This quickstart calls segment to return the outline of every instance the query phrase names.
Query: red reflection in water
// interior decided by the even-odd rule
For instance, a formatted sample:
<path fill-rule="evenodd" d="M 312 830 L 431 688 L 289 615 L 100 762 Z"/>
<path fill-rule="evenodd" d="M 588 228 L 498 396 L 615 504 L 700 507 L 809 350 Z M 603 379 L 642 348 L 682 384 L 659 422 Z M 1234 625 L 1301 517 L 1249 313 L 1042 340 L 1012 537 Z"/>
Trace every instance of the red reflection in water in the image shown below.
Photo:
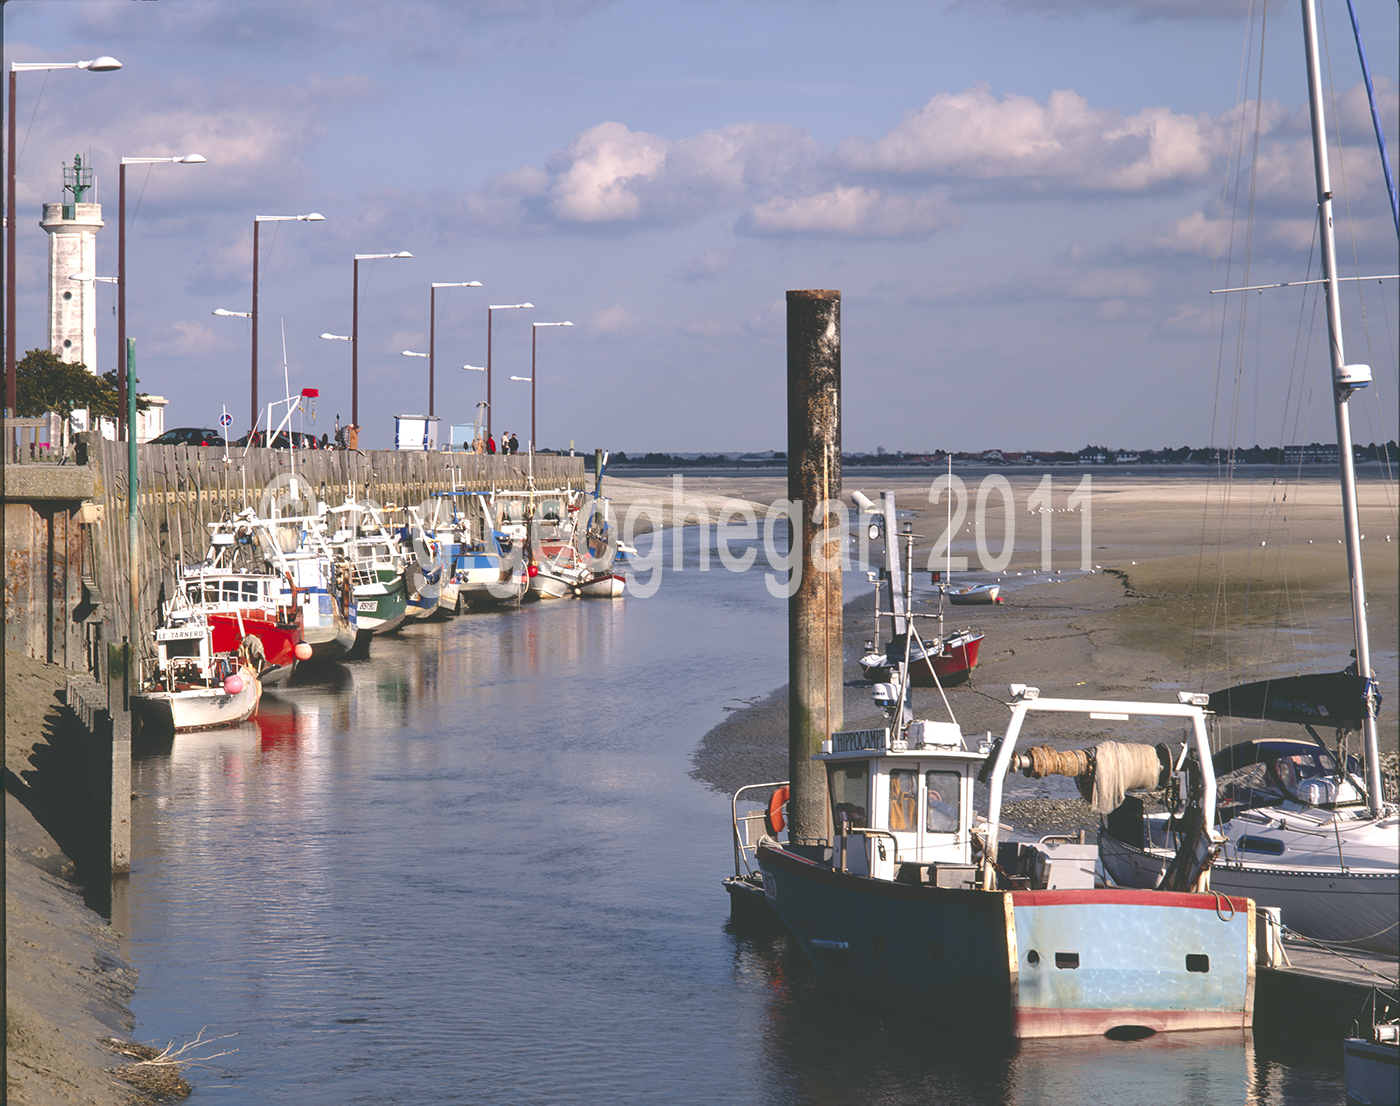
<path fill-rule="evenodd" d="M 298 719 L 294 708 L 291 703 L 264 696 L 253 719 L 257 725 L 261 747 L 265 750 L 282 746 L 295 747 L 298 731 Z"/>

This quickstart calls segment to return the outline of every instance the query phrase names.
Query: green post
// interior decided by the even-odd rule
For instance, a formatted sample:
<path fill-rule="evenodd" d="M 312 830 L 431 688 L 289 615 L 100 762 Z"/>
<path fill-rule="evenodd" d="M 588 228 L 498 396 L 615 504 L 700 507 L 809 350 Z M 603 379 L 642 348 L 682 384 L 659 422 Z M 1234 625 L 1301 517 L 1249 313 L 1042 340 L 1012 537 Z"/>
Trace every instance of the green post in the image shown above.
<path fill-rule="evenodd" d="M 135 369 L 135 339 L 127 338 L 126 349 L 127 408 L 126 416 L 128 483 L 129 604 L 128 638 L 133 660 L 138 653 L 136 648 L 139 637 L 138 526 L 137 504 L 138 500 L 138 470 L 136 417 L 137 405 Z M 136 673 L 130 672 L 128 680 L 134 679 Z"/>

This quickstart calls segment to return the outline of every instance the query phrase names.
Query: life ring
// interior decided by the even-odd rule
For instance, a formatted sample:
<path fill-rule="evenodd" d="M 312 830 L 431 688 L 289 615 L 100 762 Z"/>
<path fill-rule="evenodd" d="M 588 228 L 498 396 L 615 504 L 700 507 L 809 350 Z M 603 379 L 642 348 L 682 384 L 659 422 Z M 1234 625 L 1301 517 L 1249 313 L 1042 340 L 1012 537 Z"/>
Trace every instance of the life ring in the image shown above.
<path fill-rule="evenodd" d="M 783 830 L 786 824 L 783 812 L 783 808 L 791 795 L 788 787 L 779 787 L 773 793 L 770 799 L 766 816 L 766 823 L 769 833 L 775 836 Z"/>

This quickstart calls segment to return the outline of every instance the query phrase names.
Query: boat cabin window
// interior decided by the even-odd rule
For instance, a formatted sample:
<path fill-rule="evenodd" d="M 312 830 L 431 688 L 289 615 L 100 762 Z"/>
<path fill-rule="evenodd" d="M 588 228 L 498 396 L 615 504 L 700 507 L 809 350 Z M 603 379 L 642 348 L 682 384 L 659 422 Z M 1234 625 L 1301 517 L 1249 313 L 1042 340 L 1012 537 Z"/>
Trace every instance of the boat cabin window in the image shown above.
<path fill-rule="evenodd" d="M 889 775 L 889 803 L 888 828 L 892 831 L 918 831 L 918 774 L 916 769 L 892 769 Z"/>
<path fill-rule="evenodd" d="M 957 833 L 960 828 L 961 775 L 957 772 L 932 770 L 926 773 L 926 833 Z"/>
<path fill-rule="evenodd" d="M 828 775 L 833 818 L 839 827 L 841 813 L 847 814 L 851 828 L 868 827 L 868 794 L 869 772 L 868 761 L 834 763 L 828 765 Z"/>
<path fill-rule="evenodd" d="M 202 585 L 197 583 L 190 585 L 187 589 L 187 594 L 191 602 L 216 604 L 221 601 L 218 581 L 207 581 Z"/>
<path fill-rule="evenodd" d="M 245 599 L 256 599 L 259 595 L 259 581 L 255 580 L 244 580 L 242 583 L 242 592 Z"/>

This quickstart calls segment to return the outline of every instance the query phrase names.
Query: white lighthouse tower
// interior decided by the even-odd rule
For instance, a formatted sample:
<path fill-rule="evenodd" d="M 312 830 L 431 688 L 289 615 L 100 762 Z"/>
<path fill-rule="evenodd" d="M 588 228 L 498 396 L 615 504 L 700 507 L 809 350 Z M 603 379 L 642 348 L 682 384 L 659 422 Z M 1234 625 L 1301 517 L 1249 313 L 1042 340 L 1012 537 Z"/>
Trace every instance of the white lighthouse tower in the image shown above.
<path fill-rule="evenodd" d="M 48 321 L 50 350 L 65 362 L 83 364 L 95 375 L 100 375 L 96 330 L 97 305 L 96 234 L 104 225 L 99 204 L 83 202 L 83 198 L 93 185 L 93 170 L 82 163 L 81 155 L 75 155 L 73 166 L 64 166 L 65 203 L 44 203 L 41 226 L 49 235 Z M 165 398 L 147 395 L 148 409 L 138 412 L 135 426 L 138 441 L 144 442 L 163 432 Z M 73 412 L 73 430 L 88 430 L 88 411 Z M 115 438 L 115 421 L 103 418 L 101 429 L 106 437 Z M 79 273 L 86 279 L 73 279 Z"/>
<path fill-rule="evenodd" d="M 49 293 L 48 320 L 51 351 L 67 363 L 81 363 L 97 374 L 96 317 L 96 234 L 104 225 L 99 204 L 83 202 L 83 197 L 92 186 L 92 169 L 84 166 L 79 154 L 71 167 L 64 166 L 65 203 L 44 203 L 41 226 L 49 235 Z M 83 273 L 90 279 L 74 280 L 72 275 Z"/>

